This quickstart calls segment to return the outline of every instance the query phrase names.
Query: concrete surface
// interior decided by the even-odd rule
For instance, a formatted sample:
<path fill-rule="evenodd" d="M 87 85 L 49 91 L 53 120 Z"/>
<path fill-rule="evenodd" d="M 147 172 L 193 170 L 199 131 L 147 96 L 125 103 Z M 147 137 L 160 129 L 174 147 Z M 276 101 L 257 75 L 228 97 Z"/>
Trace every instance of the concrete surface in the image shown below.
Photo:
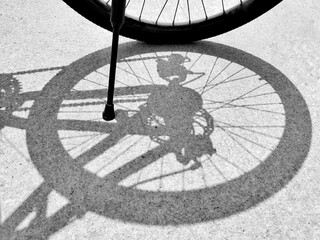
<path fill-rule="evenodd" d="M 0 239 L 320 239 L 320 183 L 319 143 L 320 137 L 319 106 L 320 94 L 320 1 L 283 1 L 280 5 L 253 22 L 231 32 L 194 44 L 179 46 L 152 46 L 121 38 L 115 101 L 117 119 L 108 123 L 101 120 L 106 90 L 111 34 L 90 23 L 60 1 L 30 1 L 18 2 L 6 0 L 0 2 L 0 72 L 2 92 L 12 92 L 1 102 L 7 109 L 0 112 L 0 223 Z"/>

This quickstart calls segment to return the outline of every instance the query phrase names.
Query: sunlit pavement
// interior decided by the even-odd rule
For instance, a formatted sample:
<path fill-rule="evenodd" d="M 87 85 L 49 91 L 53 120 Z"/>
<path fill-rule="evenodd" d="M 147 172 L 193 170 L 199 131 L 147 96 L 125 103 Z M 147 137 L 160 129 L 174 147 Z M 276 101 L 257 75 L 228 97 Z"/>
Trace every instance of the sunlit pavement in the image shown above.
<path fill-rule="evenodd" d="M 285 1 L 258 19 L 234 31 L 194 44 L 178 46 L 157 46 L 144 44 L 120 37 L 115 103 L 117 119 L 108 123 L 101 120 L 106 94 L 112 34 L 85 20 L 61 1 L 27 1 L 20 3 L 6 0 L 0 2 L 0 80 L 1 92 L 12 92 L 11 96 L 0 102 L 11 111 L 0 110 L 0 239 L 320 239 L 320 164 L 318 159 L 320 134 L 319 109 L 320 73 L 320 2 Z"/>

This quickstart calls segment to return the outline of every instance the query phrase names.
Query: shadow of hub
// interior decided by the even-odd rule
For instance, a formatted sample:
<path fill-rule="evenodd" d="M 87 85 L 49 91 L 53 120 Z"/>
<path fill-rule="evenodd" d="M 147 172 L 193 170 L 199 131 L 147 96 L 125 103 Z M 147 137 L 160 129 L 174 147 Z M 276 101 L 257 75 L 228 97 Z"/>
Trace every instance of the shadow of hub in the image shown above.
<path fill-rule="evenodd" d="M 196 163 L 191 167 L 194 169 L 201 167 L 201 163 L 196 159 L 207 153 L 211 156 L 215 151 L 209 137 L 213 130 L 213 120 L 209 113 L 205 113 L 208 118 L 206 122 L 207 126 L 203 128 L 203 132 L 200 134 L 196 134 L 194 128 L 195 116 L 200 117 L 206 111 L 202 108 L 203 102 L 200 94 L 192 89 L 186 87 L 182 87 L 179 83 L 185 81 L 186 77 L 183 73 L 188 71 L 183 68 L 184 71 L 178 71 L 178 77 L 171 80 L 167 79 L 168 76 L 172 76 L 176 74 L 176 72 L 162 67 L 161 69 L 167 74 L 163 79 L 169 81 L 168 87 L 161 88 L 151 93 L 146 102 L 146 106 L 141 109 L 141 118 L 146 120 L 144 125 L 148 127 L 150 136 L 153 141 L 163 144 L 170 148 L 170 151 L 175 153 L 177 160 L 186 166 L 192 159 Z M 166 141 L 160 138 L 164 136 L 168 136 L 170 140 Z M 159 76 L 163 76 L 163 73 L 159 73 Z M 182 67 L 179 62 L 178 67 Z"/>
<path fill-rule="evenodd" d="M 100 120 L 106 94 L 107 68 L 109 61 L 109 48 L 98 51 L 82 58 L 62 70 L 46 85 L 34 104 L 29 115 L 27 131 L 27 143 L 32 161 L 50 187 L 69 199 L 69 203 L 62 212 L 54 213 L 59 224 L 48 221 L 43 225 L 65 226 L 73 218 L 91 211 L 106 217 L 143 224 L 162 225 L 190 224 L 224 218 L 243 211 L 255 206 L 279 191 L 291 180 L 300 168 L 308 153 L 311 139 L 311 122 L 308 107 L 297 89 L 281 72 L 266 62 L 243 51 L 219 44 L 202 42 L 197 44 L 178 46 L 157 46 L 132 43 L 121 45 L 119 51 L 120 59 L 118 65 L 115 94 L 116 120 L 108 123 Z M 43 201 L 35 196 L 32 202 Z M 90 134 L 89 141 L 78 140 L 85 139 Z"/>

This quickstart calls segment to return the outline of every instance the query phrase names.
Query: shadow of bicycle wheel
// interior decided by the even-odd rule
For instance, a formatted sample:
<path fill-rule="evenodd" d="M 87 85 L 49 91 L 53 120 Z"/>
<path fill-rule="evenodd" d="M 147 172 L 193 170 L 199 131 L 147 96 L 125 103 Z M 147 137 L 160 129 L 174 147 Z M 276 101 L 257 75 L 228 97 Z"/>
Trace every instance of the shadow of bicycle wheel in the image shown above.
<path fill-rule="evenodd" d="M 196 44 L 177 46 L 156 46 L 137 43 L 128 43 L 120 46 L 115 95 L 115 104 L 118 113 L 115 121 L 103 122 L 101 116 L 105 101 L 109 63 L 109 48 L 95 52 L 78 60 L 66 67 L 50 80 L 33 104 L 28 117 L 27 132 L 27 144 L 32 161 L 44 179 L 46 188 L 51 188 L 69 200 L 69 204 L 50 217 L 41 220 L 35 229 L 43 229 L 42 234 L 48 236 L 68 224 L 70 220 L 81 216 L 90 211 L 109 218 L 149 225 L 171 225 L 196 223 L 224 218 L 256 206 L 282 189 L 295 175 L 302 165 L 309 151 L 312 132 L 310 115 L 304 99 L 292 83 L 275 67 L 256 57 L 240 50 L 216 43 L 201 42 Z M 15 213 L 2 226 L 23 221 L 25 214 Z M 41 194 L 28 199 L 34 204 L 45 201 Z"/>

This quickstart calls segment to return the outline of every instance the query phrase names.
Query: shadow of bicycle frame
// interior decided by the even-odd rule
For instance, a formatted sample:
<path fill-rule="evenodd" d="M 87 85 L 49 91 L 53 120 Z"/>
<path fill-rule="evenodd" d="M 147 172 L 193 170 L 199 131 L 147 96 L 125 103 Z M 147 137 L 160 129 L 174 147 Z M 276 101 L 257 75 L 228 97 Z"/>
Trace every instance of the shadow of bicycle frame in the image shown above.
<path fill-rule="evenodd" d="M 264 78 L 267 83 L 272 86 L 281 99 L 285 113 L 285 122 L 283 134 L 278 144 L 269 156 L 255 168 L 235 179 L 207 188 L 175 192 L 147 191 L 135 188 L 129 188 L 116 184 L 122 179 L 149 165 L 168 152 L 164 148 L 156 147 L 151 152 L 147 152 L 134 159 L 105 177 L 101 178 L 83 169 L 83 164 L 76 164 L 65 149 L 59 138 L 58 129 L 64 129 L 105 131 L 107 125 L 111 129 L 116 129 L 117 134 L 100 143 L 82 157 L 86 163 L 98 156 L 125 136 L 129 123 L 137 126 L 141 125 L 138 118 L 131 117 L 130 121 L 126 123 L 128 118 L 124 118 L 121 125 L 75 120 L 57 122 L 57 114 L 64 99 L 104 98 L 105 90 L 90 90 L 83 92 L 71 91 L 75 84 L 92 72 L 108 63 L 109 53 L 109 48 L 98 51 L 84 57 L 67 66 L 56 75 L 49 82 L 37 96 L 30 112 L 28 120 L 20 123 L 19 118 L 12 116 L 6 116 L 6 122 L 10 122 L 14 125 L 23 124 L 27 131 L 27 144 L 32 162 L 45 180 L 25 201 L 18 209 L 1 224 L 1 230 L 8 239 L 13 236 L 21 237 L 38 235 L 42 239 L 46 239 L 52 234 L 66 226 L 73 220 L 83 216 L 86 212 L 91 211 L 108 218 L 129 222 L 151 225 L 170 225 L 191 224 L 224 218 L 239 213 L 255 206 L 279 191 L 293 178 L 301 167 L 309 151 L 312 133 L 310 114 L 307 105 L 298 90 L 281 72 L 271 65 L 256 57 L 240 50 L 219 44 L 207 42 L 200 42 L 191 45 L 173 46 L 156 46 L 137 43 L 129 43 L 121 45 L 119 49 L 119 59 L 151 52 L 172 51 L 186 51 L 213 55 L 244 66 Z M 51 217 L 45 216 L 47 206 L 48 196 L 53 189 L 68 199 L 70 202 Z M 122 87 L 116 88 L 116 95 L 122 92 L 153 92 L 152 87 Z M 17 231 L 16 227 L 32 212 L 36 212 L 36 216 L 27 228 Z M 129 129 L 138 132 L 137 127 Z M 156 92 L 164 87 L 158 86 Z M 149 132 L 144 132 L 146 136 L 150 136 Z"/>

